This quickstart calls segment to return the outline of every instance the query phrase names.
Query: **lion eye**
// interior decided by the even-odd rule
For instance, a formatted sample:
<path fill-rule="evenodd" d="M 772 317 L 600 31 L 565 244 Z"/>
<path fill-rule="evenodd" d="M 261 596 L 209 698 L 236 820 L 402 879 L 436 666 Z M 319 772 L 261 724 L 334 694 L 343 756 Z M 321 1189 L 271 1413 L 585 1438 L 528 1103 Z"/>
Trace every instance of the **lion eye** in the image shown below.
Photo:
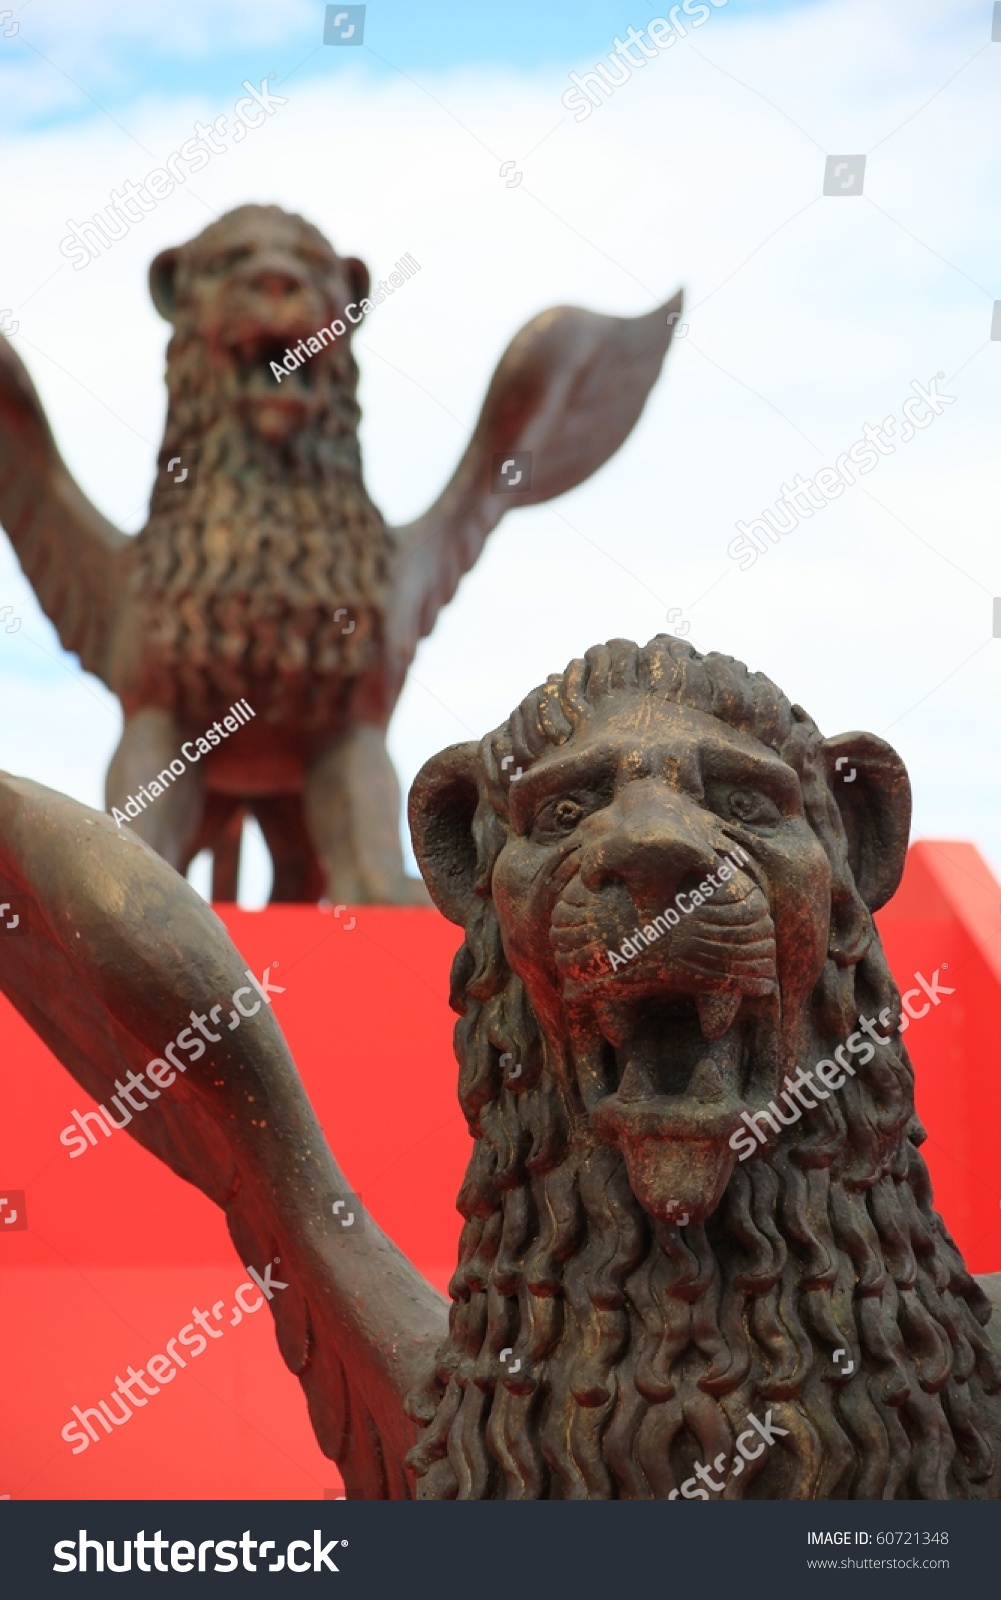
<path fill-rule="evenodd" d="M 579 803 L 571 799 L 561 799 L 554 808 L 553 817 L 555 822 L 560 828 L 569 829 L 576 826 L 584 814 L 584 807 Z"/>
<path fill-rule="evenodd" d="M 727 806 L 732 816 L 738 821 L 752 825 L 773 825 L 781 821 L 781 815 L 778 809 L 770 799 L 758 792 L 750 789 L 735 789 L 727 796 Z"/>
<path fill-rule="evenodd" d="M 221 252 L 206 263 L 205 269 L 209 274 L 216 275 L 227 272 L 244 260 L 248 258 L 251 252 L 247 247 L 235 247 L 227 251 Z"/>
<path fill-rule="evenodd" d="M 588 807 L 576 799 L 565 797 L 545 803 L 535 816 L 531 831 L 532 838 L 538 843 L 553 842 L 573 832 L 577 825 L 588 812 Z"/>

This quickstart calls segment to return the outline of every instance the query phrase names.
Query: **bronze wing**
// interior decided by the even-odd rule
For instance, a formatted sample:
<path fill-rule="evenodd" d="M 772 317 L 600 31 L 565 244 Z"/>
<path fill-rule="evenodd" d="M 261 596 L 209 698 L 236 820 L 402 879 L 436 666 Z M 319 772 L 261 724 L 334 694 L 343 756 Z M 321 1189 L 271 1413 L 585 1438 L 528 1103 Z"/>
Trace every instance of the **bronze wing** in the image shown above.
<path fill-rule="evenodd" d="M 417 647 L 482 551 L 486 538 L 507 510 L 546 501 L 576 486 L 605 463 L 633 429 L 661 367 L 682 310 L 682 293 L 647 315 L 622 319 L 566 306 L 543 311 L 516 334 L 495 371 L 469 445 L 444 493 L 419 520 L 395 530 L 394 588 L 388 610 L 388 648 L 399 684 Z M 506 460 L 530 452 L 530 472 L 515 465 L 498 478 Z M 524 470 L 525 489 L 515 483 L 516 471 Z"/>
<path fill-rule="evenodd" d="M 0 334 L 0 520 L 44 612 L 54 624 L 64 648 L 77 653 L 84 667 L 106 680 L 108 642 L 125 586 L 130 539 L 111 524 L 82 493 L 61 459 L 32 380 L 9 342 Z"/>
<path fill-rule="evenodd" d="M 403 1460 L 418 1431 L 403 1411 L 406 1393 L 426 1380 L 447 1326 L 445 1302 L 369 1217 L 359 1234 L 346 1233 L 330 1207 L 348 1188 L 326 1145 L 273 1014 L 266 1004 L 232 1031 L 232 997 L 249 982 L 245 966 L 214 913 L 162 859 L 107 817 L 28 780 L 0 775 L 0 917 L 22 923 L 0 931 L 0 987 L 62 1063 L 95 1099 L 106 1103 L 129 1068 L 139 1074 L 182 1030 L 192 1010 L 202 1016 L 220 1002 L 222 1041 L 189 1066 L 128 1127 L 144 1146 L 223 1208 L 241 1261 L 260 1273 L 278 1256 L 276 1277 L 289 1285 L 270 1300 L 282 1356 L 303 1384 L 319 1446 L 339 1465 L 350 1498 L 408 1498 L 412 1487 Z"/>

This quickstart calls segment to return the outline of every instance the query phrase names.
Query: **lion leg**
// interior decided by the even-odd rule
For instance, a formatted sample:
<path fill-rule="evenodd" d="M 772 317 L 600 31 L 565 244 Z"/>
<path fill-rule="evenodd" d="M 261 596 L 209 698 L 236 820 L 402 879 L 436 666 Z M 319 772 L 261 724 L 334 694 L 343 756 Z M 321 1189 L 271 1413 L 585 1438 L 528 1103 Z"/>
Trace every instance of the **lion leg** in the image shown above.
<path fill-rule="evenodd" d="M 212 865 L 211 898 L 213 903 L 236 903 L 237 896 L 243 824 L 247 813 L 239 804 L 231 807 L 221 827 L 217 831 L 212 849 Z"/>
<path fill-rule="evenodd" d="M 106 810 L 125 814 L 128 827 L 180 872 L 186 864 L 189 844 L 197 835 L 204 804 L 203 788 L 197 768 L 185 763 L 183 776 L 169 772 L 169 782 L 161 785 L 163 792 L 147 799 L 141 794 L 172 761 L 181 761 L 180 748 L 185 734 L 167 712 L 146 707 L 127 718 L 120 742 L 109 768 L 106 785 Z M 131 796 L 141 808 L 136 816 L 129 815 L 125 808 Z"/>
<path fill-rule="evenodd" d="M 307 826 L 326 877 L 326 895 L 331 901 L 352 904 L 396 904 L 427 905 L 431 902 L 421 880 L 406 876 L 399 833 L 401 794 L 396 774 L 386 748 L 383 729 L 363 724 L 322 749 L 307 771 L 303 800 Z"/>
<path fill-rule="evenodd" d="M 272 860 L 273 880 L 269 903 L 315 903 L 325 891 L 325 877 L 304 820 L 302 798 L 298 793 L 257 799 L 252 802 L 252 811 L 259 824 Z"/>
<path fill-rule="evenodd" d="M 209 790 L 205 795 L 198 831 L 188 841 L 178 870 L 186 877 L 192 860 L 205 849 L 212 854 L 211 902 L 232 902 L 236 900 L 242 825 L 246 811 L 239 798 Z"/>

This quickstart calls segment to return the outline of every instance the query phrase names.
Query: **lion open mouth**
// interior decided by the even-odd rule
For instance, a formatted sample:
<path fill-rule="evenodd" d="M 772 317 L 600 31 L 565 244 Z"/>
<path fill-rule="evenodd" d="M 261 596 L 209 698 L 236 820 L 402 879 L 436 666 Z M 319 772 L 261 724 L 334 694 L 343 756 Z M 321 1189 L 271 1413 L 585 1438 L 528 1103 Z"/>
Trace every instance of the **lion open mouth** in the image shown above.
<path fill-rule="evenodd" d="M 300 341 L 309 337 L 309 330 L 292 330 L 283 335 L 262 331 L 243 334 L 226 347 L 232 372 L 241 399 L 277 403 L 303 399 L 316 389 L 317 371 L 310 353 L 304 361 L 299 354 L 300 365 L 293 370 L 285 368 L 286 357 Z M 284 373 L 280 383 L 275 377 L 272 362 Z"/>
<path fill-rule="evenodd" d="M 740 1093 L 750 1051 L 749 1028 L 734 1026 L 741 1008 L 741 995 L 725 992 L 676 998 L 644 1011 L 632 1021 L 599 1008 L 598 1021 L 610 1050 L 605 1056 L 606 1068 L 614 1058 L 614 1082 L 607 1087 L 626 1101 L 658 1095 L 683 1095 L 705 1103 L 719 1103 L 729 1093 Z"/>
<path fill-rule="evenodd" d="M 763 1103 L 777 1084 L 781 1051 L 774 926 L 759 887 L 746 879 L 644 949 L 622 972 L 611 972 L 606 953 L 638 909 L 619 892 L 601 896 L 599 905 L 581 886 L 569 887 L 553 920 L 552 940 L 569 1015 L 574 1018 L 579 1080 L 598 1132 L 622 1150 L 635 1191 L 650 1214 L 664 1221 L 707 1217 L 718 1203 L 736 1158 L 728 1142 L 745 1112 Z"/>
<path fill-rule="evenodd" d="M 701 1221 L 717 1206 L 735 1159 L 729 1141 L 745 1110 L 760 1102 L 765 1085 L 774 1086 L 778 1073 L 777 989 L 768 998 L 750 997 L 732 990 L 704 991 L 637 1008 L 599 1004 L 594 1014 L 602 1033 L 598 1093 L 592 1114 L 597 1131 L 621 1148 L 635 1191 L 650 1214 L 670 1223 L 687 1216 Z"/>
<path fill-rule="evenodd" d="M 611 1098 L 621 1108 L 640 1108 L 669 1120 L 679 1135 L 682 1129 L 705 1134 L 726 1121 L 727 1132 L 750 1100 L 756 1102 L 763 1087 L 774 1082 L 776 1068 L 774 1023 L 777 1007 L 774 995 L 764 1001 L 732 991 L 715 991 L 675 997 L 637 1009 L 598 1004 L 593 1012 L 602 1034 L 599 1093 L 602 1104 Z"/>

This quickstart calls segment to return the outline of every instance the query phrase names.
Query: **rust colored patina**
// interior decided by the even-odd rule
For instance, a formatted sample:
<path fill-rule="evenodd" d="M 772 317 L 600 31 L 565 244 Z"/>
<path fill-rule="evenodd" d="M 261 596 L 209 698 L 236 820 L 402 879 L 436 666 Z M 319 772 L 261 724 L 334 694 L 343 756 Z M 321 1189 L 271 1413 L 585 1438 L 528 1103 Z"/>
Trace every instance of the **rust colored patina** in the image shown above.
<path fill-rule="evenodd" d="M 245 206 L 225 216 L 185 246 L 160 253 L 149 274 L 153 303 L 174 328 L 167 359 L 168 414 L 148 523 L 134 539 L 123 535 L 86 500 L 61 462 L 31 380 L 9 343 L 0 336 L 0 519 L 59 639 L 120 698 L 126 724 L 107 779 L 107 804 L 181 872 L 202 848 L 215 854 L 214 900 L 234 900 L 242 819 L 256 816 L 274 861 L 274 901 L 426 902 L 423 886 L 405 875 L 398 823 L 401 796 L 384 738 L 413 656 L 506 509 L 540 503 L 577 485 L 612 455 L 634 426 L 661 365 L 682 306 L 681 295 L 646 316 L 627 320 L 564 307 L 543 312 L 516 335 L 495 372 L 472 439 L 449 485 L 428 512 L 407 527 L 389 528 L 369 498 L 362 478 L 352 332 L 397 285 L 372 289 L 363 262 L 339 256 L 314 226 L 275 207 Z M 225 720 L 242 699 L 253 714 L 233 727 Z"/>
<path fill-rule="evenodd" d="M 997 1499 L 1001 1493 L 1001 1273 L 974 1282 L 932 1201 L 895 987 L 872 918 L 898 886 L 907 846 L 911 794 L 901 758 L 882 740 L 861 731 L 827 739 L 767 678 L 661 635 L 642 648 L 621 639 L 596 647 L 528 696 L 501 729 L 430 760 L 414 783 L 409 808 L 416 853 L 434 903 L 465 932 L 452 974 L 460 1099 L 475 1144 L 458 1201 L 463 1225 L 450 1309 L 371 1221 L 347 1242 L 329 1202 L 348 1187 L 329 1154 L 274 1020 L 267 1008 L 185 1073 L 128 1131 L 222 1206 L 244 1263 L 280 1255 L 291 1285 L 271 1303 L 283 1357 L 302 1380 L 321 1447 L 340 1464 L 351 1497 L 508 1498 Z M 3 942 L 2 987 L 96 1100 L 128 1066 L 140 1071 L 188 1009 L 235 992 L 243 965 L 208 907 L 144 845 L 106 818 L 19 779 L 0 780 L 0 896 L 26 913 L 28 934 Z"/>

